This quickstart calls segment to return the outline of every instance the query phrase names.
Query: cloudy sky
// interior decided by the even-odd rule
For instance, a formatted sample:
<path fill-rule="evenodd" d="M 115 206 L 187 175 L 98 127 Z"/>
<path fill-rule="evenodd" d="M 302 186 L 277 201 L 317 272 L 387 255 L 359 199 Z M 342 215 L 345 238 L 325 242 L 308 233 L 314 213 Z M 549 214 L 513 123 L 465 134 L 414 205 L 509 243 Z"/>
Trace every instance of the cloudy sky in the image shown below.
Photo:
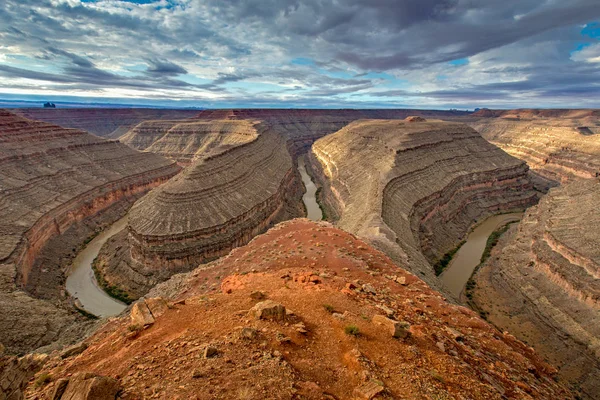
<path fill-rule="evenodd" d="M 437 108 L 600 107 L 600 0 L 177 0 L 0 0 L 0 98 L 88 99 L 92 101 L 125 101 L 130 103 L 214 107 L 391 107 Z"/>

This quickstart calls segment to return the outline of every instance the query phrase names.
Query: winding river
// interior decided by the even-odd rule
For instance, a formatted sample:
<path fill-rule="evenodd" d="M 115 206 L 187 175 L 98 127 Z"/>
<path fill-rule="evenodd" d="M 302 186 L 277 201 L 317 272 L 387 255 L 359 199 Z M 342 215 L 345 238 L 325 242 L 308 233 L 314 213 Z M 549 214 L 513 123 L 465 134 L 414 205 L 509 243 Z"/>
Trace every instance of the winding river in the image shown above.
<path fill-rule="evenodd" d="M 488 218 L 482 223 L 477 226 L 468 236 L 466 241 L 454 256 L 448 266 L 440 276 L 443 285 L 453 294 L 459 297 L 467 282 L 475 269 L 480 263 L 481 258 L 486 246 L 487 240 L 492 233 L 499 228 L 507 223 L 520 220 L 522 217 L 522 213 L 511 213 L 492 216 Z"/>
<path fill-rule="evenodd" d="M 305 158 L 303 155 L 298 158 L 298 168 L 302 178 L 304 184 L 306 188 L 306 191 L 303 196 L 303 201 L 306 207 L 307 211 L 307 218 L 314 221 L 318 221 L 322 220 L 322 211 L 319 205 L 316 200 L 316 196 L 317 188 L 311 178 L 306 169 Z"/>
<path fill-rule="evenodd" d="M 109 228 L 103 231 L 91 241 L 87 245 L 75 258 L 69 271 L 66 283 L 66 288 L 70 295 L 79 300 L 83 309 L 92 314 L 102 317 L 117 315 L 126 308 L 125 304 L 111 297 L 99 286 L 92 269 L 92 263 L 99 253 L 100 249 L 108 239 L 126 227 L 127 223 L 127 215 L 116 222 Z M 307 217 L 312 220 L 322 220 L 322 212 L 316 200 L 316 186 L 307 172 L 303 155 L 298 161 L 298 167 L 306 189 L 303 199 L 307 210 Z"/>
<path fill-rule="evenodd" d="M 102 317 L 117 315 L 126 308 L 125 304 L 111 297 L 99 286 L 92 269 L 92 264 L 104 243 L 111 237 L 126 227 L 127 223 L 127 216 L 125 216 L 103 231 L 92 240 L 86 246 L 77 256 L 74 260 L 68 273 L 66 284 L 66 288 L 70 295 L 77 299 L 86 311 L 97 316 Z"/>

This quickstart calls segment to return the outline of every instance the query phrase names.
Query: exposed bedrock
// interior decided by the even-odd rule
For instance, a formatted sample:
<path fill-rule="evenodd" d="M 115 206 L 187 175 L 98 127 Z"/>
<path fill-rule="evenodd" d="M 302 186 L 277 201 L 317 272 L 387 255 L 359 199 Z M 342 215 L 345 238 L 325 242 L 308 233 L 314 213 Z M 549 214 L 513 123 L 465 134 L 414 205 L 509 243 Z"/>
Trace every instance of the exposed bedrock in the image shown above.
<path fill-rule="evenodd" d="M 528 177 L 526 164 L 485 141 L 477 132 L 463 124 L 438 121 L 419 121 L 365 120 L 355 122 L 335 133 L 316 141 L 309 158 L 314 174 L 323 187 L 321 202 L 325 205 L 327 214 L 342 228 L 366 238 L 433 284 L 437 283 L 430 265 L 456 246 L 474 223 L 496 213 L 521 210 L 536 202 L 536 196 Z"/>
<path fill-rule="evenodd" d="M 485 139 L 500 147 L 508 153 L 527 162 L 533 173 L 533 178 L 536 188 L 546 191 L 551 187 L 577 179 L 597 177 L 600 173 L 600 110 L 517 110 L 497 112 L 488 109 L 486 113 L 474 113 L 473 116 L 487 116 L 469 124 L 480 132 Z"/>
<path fill-rule="evenodd" d="M 301 199 L 303 189 L 299 175 L 286 146 L 285 137 L 262 124 L 257 124 L 258 135 L 252 141 L 210 157 L 200 159 L 188 167 L 178 176 L 163 186 L 153 191 L 136 203 L 130 212 L 128 230 L 128 239 L 126 245 L 118 244 L 118 237 L 108 243 L 97 263 L 97 267 L 109 284 L 120 286 L 134 297 L 144 293 L 157 283 L 166 279 L 175 273 L 191 270 L 200 264 L 224 255 L 234 248 L 247 243 L 255 236 L 279 221 L 304 215 Z M 114 246 L 116 257 L 111 253 L 110 246 Z"/>
<path fill-rule="evenodd" d="M 119 108 L 115 109 L 105 108 L 64 108 L 56 109 L 30 108 L 28 109 L 15 109 L 11 111 L 26 118 L 47 122 L 65 127 L 81 129 L 99 136 L 116 139 L 141 122 L 147 120 L 170 119 L 182 119 L 194 117 L 198 112 L 197 110 L 143 109 L 145 108 Z"/>
<path fill-rule="evenodd" d="M 252 121 L 213 120 L 209 121 L 199 120 L 182 120 L 166 121 L 154 120 L 140 123 L 119 139 L 120 141 L 138 150 L 159 154 L 175 160 L 181 164 L 187 165 L 199 158 L 206 158 L 253 140 L 257 137 L 257 132 Z"/>
<path fill-rule="evenodd" d="M 474 298 L 476 305 L 489 315 L 489 320 L 502 329 L 508 330 L 526 342 L 559 367 L 561 377 L 580 388 L 590 398 L 600 399 L 600 255 L 599 236 L 600 214 L 597 207 L 600 202 L 600 182 L 597 178 L 573 182 L 552 190 L 534 207 L 530 208 L 517 228 L 513 228 L 489 260 L 477 274 Z"/>
<path fill-rule="evenodd" d="M 69 311 L 59 309 L 61 301 L 55 297 L 62 283 L 48 277 L 62 276 L 62 259 L 86 239 L 69 233 L 83 222 L 90 226 L 90 218 L 102 214 L 109 219 L 122 213 L 121 203 L 125 204 L 143 193 L 167 180 L 178 172 L 179 168 L 175 163 L 157 155 L 140 153 L 118 142 L 108 141 L 75 129 L 67 129 L 47 123 L 25 119 L 12 113 L 0 110 L 0 268 L 2 279 L 0 294 L 0 329 L 3 333 L 2 343 L 12 351 L 30 350 L 49 343 L 74 320 Z M 31 293 L 45 293 L 46 303 L 19 290 L 24 289 Z M 47 326 L 45 330 L 28 329 L 28 322 Z M 19 309 L 25 305 L 29 311 L 19 314 Z M 56 326 L 57 333 L 50 326 Z"/>

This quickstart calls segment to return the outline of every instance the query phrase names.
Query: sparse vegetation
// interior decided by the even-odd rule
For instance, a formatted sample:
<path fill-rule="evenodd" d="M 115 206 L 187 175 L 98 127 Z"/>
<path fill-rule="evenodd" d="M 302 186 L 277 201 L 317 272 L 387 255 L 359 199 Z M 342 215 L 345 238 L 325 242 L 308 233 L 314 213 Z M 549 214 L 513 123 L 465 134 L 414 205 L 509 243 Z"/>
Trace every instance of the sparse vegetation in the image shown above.
<path fill-rule="evenodd" d="M 439 260 L 435 263 L 434 268 L 434 269 L 436 276 L 439 276 L 448 266 L 450 262 L 454 256 L 462 246 L 465 242 L 465 240 L 462 240 L 456 248 L 448 252 Z"/>
<path fill-rule="evenodd" d="M 328 304 L 324 304 L 323 306 L 326 311 L 330 313 L 334 313 L 335 311 L 334 307 L 332 305 Z"/>
<path fill-rule="evenodd" d="M 135 299 L 132 299 L 128 293 L 122 289 L 114 285 L 110 285 L 104 278 L 97 268 L 98 259 L 96 258 L 92 264 L 92 269 L 99 285 L 108 295 L 127 304 L 131 304 Z"/>
<path fill-rule="evenodd" d="M 354 336 L 358 336 L 360 333 L 360 332 L 359 328 L 355 325 L 349 325 L 344 328 L 345 333 L 348 335 Z"/>
<path fill-rule="evenodd" d="M 439 373 L 435 370 L 431 370 L 430 373 L 433 378 L 441 383 L 446 383 L 446 379 Z"/>
<path fill-rule="evenodd" d="M 37 388 L 45 386 L 52 381 L 52 377 L 49 373 L 43 372 L 35 379 L 34 386 Z"/>
<path fill-rule="evenodd" d="M 485 262 L 490 257 L 492 249 L 496 246 L 501 236 L 509 229 L 512 224 L 518 221 L 512 221 L 503 226 L 490 234 L 486 242 L 486 245 L 481 257 L 480 262 L 474 270 L 466 284 L 465 289 L 465 295 L 470 303 L 473 298 L 473 293 L 476 286 L 476 283 L 473 277 Z M 480 311 L 480 315 L 483 319 L 487 319 L 489 313 Z"/>

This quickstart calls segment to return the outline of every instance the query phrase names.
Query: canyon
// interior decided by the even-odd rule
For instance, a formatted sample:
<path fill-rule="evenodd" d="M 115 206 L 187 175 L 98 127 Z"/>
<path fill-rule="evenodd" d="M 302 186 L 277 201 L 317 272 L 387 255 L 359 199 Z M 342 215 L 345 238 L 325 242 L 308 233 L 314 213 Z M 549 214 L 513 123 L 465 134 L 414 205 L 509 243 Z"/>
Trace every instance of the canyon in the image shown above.
<path fill-rule="evenodd" d="M 481 110 L 468 117 L 470 125 L 480 132 L 484 138 L 501 148 L 508 153 L 527 162 L 532 172 L 532 178 L 540 190 L 546 191 L 551 187 L 577 179 L 598 177 L 600 173 L 600 112 L 596 110 L 509 110 L 503 111 Z"/>
<path fill-rule="evenodd" d="M 141 122 L 147 120 L 170 119 L 182 119 L 194 117 L 198 112 L 197 110 L 150 109 L 138 108 L 60 108 L 56 109 L 40 108 L 26 108 L 24 109 L 13 109 L 12 112 L 26 118 L 46 122 L 64 127 L 80 129 L 98 136 L 116 139 Z"/>
<path fill-rule="evenodd" d="M 27 119 L 6 111 L 0 110 L 0 298 L 0 330 L 2 334 L 2 345 L 12 352 L 19 353 L 47 345 L 61 338 L 67 339 L 79 335 L 89 320 L 76 313 L 61 288 L 68 262 L 83 241 L 124 213 L 139 196 L 177 174 L 180 169 L 174 162 L 153 154 L 141 153 L 115 141 L 108 141 L 76 129 L 68 129 L 52 124 Z"/>
<path fill-rule="evenodd" d="M 58 398 L 82 385 L 108 384 L 107 388 L 121 387 L 121 398 L 143 398 L 175 393 L 182 398 L 204 390 L 207 398 L 245 395 L 249 398 L 291 398 L 297 395 L 317 398 L 469 396 L 473 398 L 573 398 L 566 385 L 585 398 L 596 398 L 598 377 L 598 249 L 595 231 L 599 193 L 597 112 L 592 110 L 481 110 L 475 113 L 417 110 L 47 110 L 0 111 L 0 210 L 2 239 L 0 243 L 0 353 L 23 354 L 37 348 L 51 356 L 34 359 L 0 355 L 0 386 L 3 368 L 23 370 L 18 390 L 40 398 Z M 439 262 L 453 254 L 472 231 L 494 219 L 518 218 L 526 208 L 525 218 L 506 232 L 489 260 L 476 271 L 470 304 L 476 312 L 459 306 L 462 283 L 451 289 L 434 272 Z M 138 300 L 117 318 L 92 320 L 65 281 L 68 268 L 84 245 L 80 255 L 92 264 L 101 286 L 128 303 Z M 259 300 L 279 302 L 289 311 L 280 325 L 252 317 Z M 56 349 L 86 337 L 77 357 L 62 357 Z M 114 140 L 28 118 L 24 114 L 79 127 Z M 312 370 L 306 354 L 316 354 L 317 369 L 335 374 L 336 382 Z M 408 339 L 387 338 L 388 328 Z M 52 376 L 48 383 L 33 384 L 45 374 Z M 503 335 L 478 317 L 477 312 L 502 331 Z M 402 367 L 389 353 L 401 354 Z M 185 365 L 164 367 L 183 358 Z M 190 348 L 200 352 L 188 358 Z"/>
<path fill-rule="evenodd" d="M 487 142 L 474 130 L 463 124 L 436 120 L 428 121 L 421 117 L 411 117 L 406 120 L 363 120 L 352 123 L 335 133 L 315 142 L 309 155 L 310 167 L 323 190 L 320 201 L 324 206 L 326 214 L 341 228 L 365 238 L 433 286 L 440 287 L 431 265 L 457 246 L 473 224 L 495 213 L 521 211 L 536 202 L 537 198 L 527 174 L 528 168 L 524 162 L 510 156 Z"/>
<path fill-rule="evenodd" d="M 529 348 L 509 334 L 500 333 L 467 308 L 451 304 L 417 277 L 396 265 L 392 260 L 360 239 L 327 223 L 297 219 L 279 224 L 228 255 L 188 273 L 178 275 L 161 284 L 132 307 L 131 313 L 112 320 L 64 358 L 52 354 L 24 390 L 26 398 L 65 399 L 73 392 L 84 392 L 88 387 L 124 399 L 155 398 L 335 399 L 450 398 L 493 399 L 569 399 L 573 395 L 553 378 L 556 372 Z"/>
<path fill-rule="evenodd" d="M 600 391 L 600 317 L 599 311 L 600 288 L 600 250 L 597 226 L 600 222 L 600 215 L 597 207 L 600 200 L 600 181 L 596 178 L 576 181 L 551 190 L 537 205 L 529 209 L 521 223 L 508 231 L 502 239 L 501 244 L 475 276 L 476 285 L 473 294 L 473 304 L 495 325 L 512 333 L 536 348 L 538 352 L 559 368 L 559 376 L 579 389 L 588 398 L 597 398 Z"/>

